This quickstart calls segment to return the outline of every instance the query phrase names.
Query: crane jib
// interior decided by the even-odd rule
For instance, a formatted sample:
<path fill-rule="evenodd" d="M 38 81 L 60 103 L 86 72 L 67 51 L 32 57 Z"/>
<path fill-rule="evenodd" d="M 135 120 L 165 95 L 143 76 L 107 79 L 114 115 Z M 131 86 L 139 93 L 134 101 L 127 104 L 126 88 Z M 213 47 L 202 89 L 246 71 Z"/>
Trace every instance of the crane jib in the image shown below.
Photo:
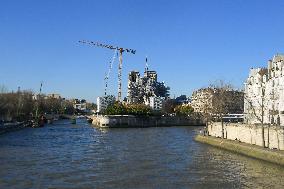
<path fill-rule="evenodd" d="M 119 51 L 120 52 L 119 59 L 118 76 L 118 95 L 117 99 L 120 103 L 121 102 L 122 94 L 122 55 L 125 51 L 129 53 L 135 54 L 136 52 L 136 50 L 132 49 L 124 48 L 111 45 L 104 44 L 97 42 L 90 41 L 84 40 L 78 42 L 86 44 L 100 47 L 105 48 L 106 48 L 114 50 L 114 49 Z M 109 77 L 109 75 L 108 73 L 105 77 L 106 84 L 105 89 L 105 94 L 106 96 L 107 84 L 108 84 L 107 81 Z M 110 70 L 112 67 L 112 63 L 110 63 Z M 113 60 L 114 62 L 114 59 Z"/>
<path fill-rule="evenodd" d="M 136 50 L 127 48 L 117 47 L 119 46 L 107 45 L 102 43 L 90 41 L 85 40 L 81 40 L 78 42 L 82 43 L 96 46 L 104 48 L 106 48 L 114 50 L 114 49 L 119 50 L 122 52 L 126 52 L 125 51 L 129 53 L 135 54 L 136 52 Z"/>

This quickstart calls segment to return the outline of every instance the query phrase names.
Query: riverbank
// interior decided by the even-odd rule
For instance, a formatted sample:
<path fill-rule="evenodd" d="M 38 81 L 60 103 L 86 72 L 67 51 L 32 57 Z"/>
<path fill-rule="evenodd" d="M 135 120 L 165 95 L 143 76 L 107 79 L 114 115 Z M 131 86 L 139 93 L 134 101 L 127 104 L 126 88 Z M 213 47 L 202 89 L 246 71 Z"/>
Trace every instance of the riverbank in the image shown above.
<path fill-rule="evenodd" d="M 218 138 L 215 137 L 198 135 L 195 138 L 196 141 L 214 146 L 223 149 L 233 152 L 248 156 L 254 158 L 266 161 L 277 164 L 283 166 L 284 166 L 284 152 L 282 151 L 276 150 L 272 150 L 267 148 L 263 148 L 256 145 L 253 145 L 231 140 Z"/>
<path fill-rule="evenodd" d="M 32 125 L 33 120 L 27 120 L 25 121 L 20 122 L 16 122 L 4 123 L 0 124 L 0 134 L 2 134 L 19 130 L 30 127 L 32 127 L 33 123 Z M 47 114 L 45 115 L 46 121 L 46 123 L 50 124 L 54 123 L 52 122 L 58 120 L 63 119 L 73 119 L 74 117 L 73 115 L 61 114 L 62 115 L 56 114 Z"/>
<path fill-rule="evenodd" d="M 196 119 L 188 117 L 180 117 L 176 116 L 172 117 L 162 116 L 144 116 L 122 115 L 100 115 L 98 116 L 89 116 L 89 118 L 93 119 L 92 124 L 99 127 L 118 128 L 122 128 L 122 127 L 126 128 L 143 127 L 141 128 L 152 127 L 157 127 L 176 126 L 200 126 L 205 124 L 200 119 Z"/>
<path fill-rule="evenodd" d="M 27 121 L 23 122 L 9 123 L 1 124 L 0 127 L 0 134 L 3 134 L 9 132 L 16 131 L 21 129 L 26 128 L 31 126 L 31 122 Z"/>
<path fill-rule="evenodd" d="M 224 138 L 232 140 L 238 140 L 238 141 L 253 145 L 257 145 L 258 146 L 263 147 L 263 141 L 264 143 L 266 148 L 282 150 L 284 150 L 284 127 L 280 126 L 270 125 L 263 125 L 263 127 L 260 125 L 253 124 L 237 123 L 229 123 L 227 122 L 222 124 L 221 122 L 213 122 L 208 125 L 208 135 L 211 136 L 222 138 L 222 134 L 224 133 Z M 262 129 L 264 132 L 264 134 L 262 134 Z"/>

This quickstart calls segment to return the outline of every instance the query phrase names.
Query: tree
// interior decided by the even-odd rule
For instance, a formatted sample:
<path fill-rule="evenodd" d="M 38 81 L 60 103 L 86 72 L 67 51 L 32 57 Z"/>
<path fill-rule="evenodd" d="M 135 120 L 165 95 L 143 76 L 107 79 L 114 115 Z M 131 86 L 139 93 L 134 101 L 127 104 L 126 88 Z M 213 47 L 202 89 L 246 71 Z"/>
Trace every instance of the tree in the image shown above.
<path fill-rule="evenodd" d="M 0 85 L 0 94 L 7 93 L 8 89 L 7 90 L 6 86 L 2 85 Z"/>
<path fill-rule="evenodd" d="M 116 102 L 112 105 L 110 105 L 105 109 L 104 114 L 109 115 L 123 115 L 127 113 L 127 111 L 123 104 L 119 102 Z"/>
<path fill-rule="evenodd" d="M 73 115 L 75 113 L 75 109 L 72 102 L 67 100 L 64 100 L 61 104 L 61 108 L 60 113 L 63 114 Z"/>
<path fill-rule="evenodd" d="M 115 96 L 113 95 L 107 95 L 103 97 L 107 105 L 108 106 L 112 106 L 115 102 Z"/>
<path fill-rule="evenodd" d="M 194 109 L 189 105 L 177 105 L 174 109 L 175 113 L 178 115 L 188 116 L 192 114 L 194 111 Z"/>
<path fill-rule="evenodd" d="M 206 124 L 206 132 L 208 135 L 208 126 L 209 124 L 212 120 L 212 100 L 214 89 L 213 89 L 209 87 L 205 87 L 207 88 L 202 88 L 197 90 L 192 93 L 191 100 L 191 105 L 193 106 L 196 118 L 197 117 L 204 120 Z"/>
<path fill-rule="evenodd" d="M 188 101 L 187 96 L 186 95 L 182 95 L 180 96 L 175 99 L 175 100 L 178 105 L 180 105 Z"/>
<path fill-rule="evenodd" d="M 89 110 L 97 110 L 97 105 L 94 103 L 86 103 L 86 108 Z"/>
<path fill-rule="evenodd" d="M 9 92 L 5 90 L 0 89 L 0 119 L 7 121 L 25 121 L 29 120 L 33 118 L 37 115 L 48 113 L 65 114 L 73 114 L 74 110 L 73 103 L 70 101 L 63 99 L 51 98 L 47 98 L 44 94 L 36 95 L 31 91 L 22 91 L 18 90 L 18 92 Z M 35 113 L 38 112 L 38 114 Z"/>
<path fill-rule="evenodd" d="M 112 105 L 107 107 L 105 111 L 104 110 L 104 114 L 109 115 L 128 115 L 145 116 L 153 114 L 150 108 L 150 107 L 143 104 L 135 103 L 137 104 L 129 104 L 125 105 L 119 102 L 116 102 Z"/>
<path fill-rule="evenodd" d="M 260 122 L 262 130 L 262 146 L 265 147 L 264 127 L 264 119 L 265 101 L 265 83 L 264 76 L 267 75 L 268 71 L 266 68 L 263 68 L 259 70 L 258 75 L 259 73 L 260 91 L 260 98 L 258 98 L 259 96 L 258 94 L 254 94 L 254 93 L 249 96 L 248 92 L 246 92 L 244 98 L 248 105 L 249 110 L 252 110 L 248 113 L 252 113 L 254 117 L 258 121 Z M 260 115 L 258 112 L 257 107 L 260 107 Z M 247 83 L 248 87 L 252 85 L 251 83 Z M 257 105 L 253 103 L 256 101 Z"/>
<path fill-rule="evenodd" d="M 175 99 L 166 99 L 163 103 L 161 112 L 165 114 L 170 114 L 175 112 L 174 109 L 176 106 L 177 105 Z"/>
<path fill-rule="evenodd" d="M 34 102 L 32 98 L 32 92 L 28 91 L 19 92 L 15 93 L 12 92 L 0 93 L 0 115 L 1 119 L 7 120 L 11 120 L 22 121 L 28 119 L 33 110 L 34 106 Z"/>
<path fill-rule="evenodd" d="M 213 121 L 212 120 L 212 112 L 211 114 L 212 109 L 211 106 L 207 100 L 204 104 L 204 112 L 202 114 L 203 119 L 205 119 L 206 132 L 208 136 L 208 130 L 209 122 Z"/>
<path fill-rule="evenodd" d="M 212 105 L 210 109 L 211 113 L 216 119 L 221 121 L 222 131 L 222 138 L 224 138 L 224 126 L 223 119 L 224 115 L 230 113 L 230 109 L 233 104 L 238 103 L 234 97 L 235 97 L 234 92 L 232 85 L 221 80 L 220 80 L 210 85 L 210 89 L 211 87 L 213 89 L 212 100 Z"/>
<path fill-rule="evenodd" d="M 18 93 L 18 98 L 17 115 L 17 119 L 22 121 L 28 119 L 30 119 L 31 114 L 32 116 L 32 111 L 35 105 L 34 101 L 32 97 L 33 96 L 32 91 L 23 91 L 25 92 Z"/>
<path fill-rule="evenodd" d="M 167 87 L 164 82 L 156 82 L 155 89 L 155 95 L 161 97 L 165 97 L 165 98 L 169 97 L 170 94 L 169 93 L 170 87 Z"/>
<path fill-rule="evenodd" d="M 136 104 L 130 104 L 126 105 L 127 114 L 132 115 L 143 116 L 147 116 L 152 114 L 152 111 L 150 107 L 144 104 L 138 103 Z"/>

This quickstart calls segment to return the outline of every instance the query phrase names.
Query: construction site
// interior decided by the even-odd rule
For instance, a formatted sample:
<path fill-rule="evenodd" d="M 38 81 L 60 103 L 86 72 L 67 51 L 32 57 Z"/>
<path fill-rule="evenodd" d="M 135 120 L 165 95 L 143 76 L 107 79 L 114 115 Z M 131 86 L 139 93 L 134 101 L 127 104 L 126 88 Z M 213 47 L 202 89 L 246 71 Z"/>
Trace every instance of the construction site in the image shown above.
<path fill-rule="evenodd" d="M 104 48 L 108 49 L 113 51 L 113 55 L 108 63 L 108 69 L 105 75 L 104 80 L 104 95 L 97 97 L 97 113 L 102 113 L 109 106 L 115 103 L 115 102 L 127 104 L 143 104 L 150 107 L 152 110 L 157 111 L 161 110 L 162 106 L 164 100 L 169 97 L 169 92 L 170 88 L 163 82 L 158 82 L 158 76 L 157 72 L 149 69 L 148 59 L 146 56 L 145 63 L 145 68 L 143 76 L 141 76 L 139 71 L 133 70 L 128 73 L 127 90 L 127 95 L 123 100 L 122 93 L 122 77 L 123 53 L 128 53 L 134 55 L 136 54 L 136 50 L 133 49 L 120 47 L 86 40 L 80 41 L 80 43 L 92 46 Z M 118 90 L 116 98 L 114 94 L 108 94 L 109 80 L 112 70 L 117 59 L 118 59 Z"/>

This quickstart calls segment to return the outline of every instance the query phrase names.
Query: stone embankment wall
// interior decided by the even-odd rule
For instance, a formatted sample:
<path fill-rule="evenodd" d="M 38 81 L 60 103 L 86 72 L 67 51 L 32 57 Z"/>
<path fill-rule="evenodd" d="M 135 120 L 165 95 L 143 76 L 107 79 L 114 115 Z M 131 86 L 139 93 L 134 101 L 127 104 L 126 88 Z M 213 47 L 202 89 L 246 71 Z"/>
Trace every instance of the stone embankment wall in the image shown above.
<path fill-rule="evenodd" d="M 274 150 L 257 146 L 239 142 L 237 141 L 223 139 L 214 137 L 197 135 L 195 138 L 196 141 L 204 143 L 223 149 L 237 153 L 238 153 L 251 157 L 267 161 L 278 164 L 284 166 L 284 151 Z"/>
<path fill-rule="evenodd" d="M 224 123 L 224 138 L 232 140 L 237 140 L 241 142 L 262 146 L 263 139 L 262 138 L 262 127 L 259 125 L 251 125 L 236 123 Z M 284 127 L 274 126 L 269 126 L 265 125 L 264 128 L 264 136 L 265 146 L 271 149 L 275 149 L 284 150 Z M 208 134 L 211 136 L 218 137 L 222 138 L 222 126 L 220 122 L 215 122 L 208 126 Z"/>
<path fill-rule="evenodd" d="M 146 127 L 167 126 L 181 126 L 200 125 L 204 125 L 204 123 L 200 120 L 191 118 L 183 117 L 165 117 L 147 116 L 143 117 L 127 115 L 123 115 L 105 116 L 100 115 L 98 116 L 92 116 L 93 121 L 92 123 L 97 126 L 104 127 Z"/>

